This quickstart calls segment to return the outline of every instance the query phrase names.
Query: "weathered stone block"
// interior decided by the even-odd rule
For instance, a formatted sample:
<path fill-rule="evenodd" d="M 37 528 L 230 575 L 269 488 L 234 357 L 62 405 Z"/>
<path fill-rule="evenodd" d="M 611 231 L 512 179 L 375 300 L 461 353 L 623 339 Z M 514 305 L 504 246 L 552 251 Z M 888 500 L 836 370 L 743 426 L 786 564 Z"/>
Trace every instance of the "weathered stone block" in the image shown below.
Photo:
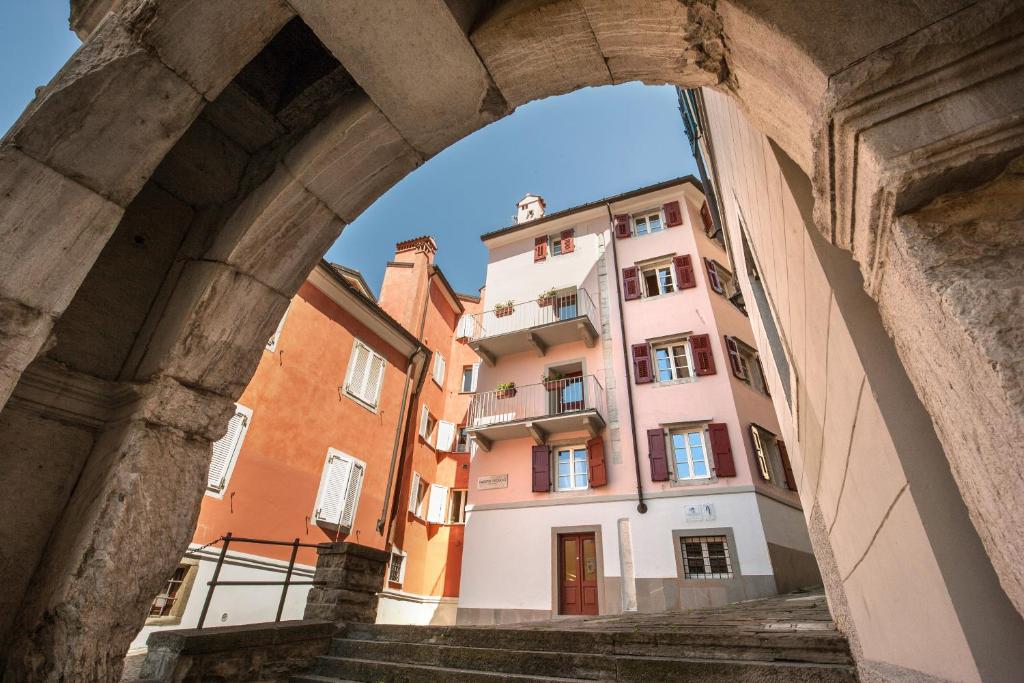
<path fill-rule="evenodd" d="M 378 601 L 377 593 L 383 585 L 385 569 L 390 555 L 385 551 L 345 542 L 320 546 L 314 580 L 319 583 L 309 591 L 304 618 L 351 622 L 371 623 L 375 621 Z"/>
<path fill-rule="evenodd" d="M 53 324 L 53 318 L 17 302 L 0 299 L 0 406 L 5 405 L 25 369 L 33 360 L 39 351 L 45 347 Z"/>
<path fill-rule="evenodd" d="M 122 206 L 132 199 L 165 155 L 198 114 L 203 103 L 201 95 L 149 52 L 114 15 L 109 15 L 96 31 L 34 100 L 3 140 L 22 149 L 25 153 Z"/>

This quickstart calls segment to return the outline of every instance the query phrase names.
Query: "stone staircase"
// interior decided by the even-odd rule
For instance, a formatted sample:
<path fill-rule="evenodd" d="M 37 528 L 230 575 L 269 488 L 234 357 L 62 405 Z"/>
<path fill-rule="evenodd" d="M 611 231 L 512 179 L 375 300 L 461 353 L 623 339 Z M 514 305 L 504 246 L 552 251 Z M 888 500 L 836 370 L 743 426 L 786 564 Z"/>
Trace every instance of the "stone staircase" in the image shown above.
<path fill-rule="evenodd" d="M 782 597 L 707 610 L 566 620 L 501 627 L 433 627 L 350 624 L 332 644 L 327 655 L 318 657 L 310 673 L 292 678 L 293 683 L 325 683 L 341 681 L 465 682 L 522 681 L 700 681 L 704 683 L 723 681 L 852 682 L 857 680 L 847 643 L 828 617 L 821 619 L 823 600 L 816 597 Z"/>

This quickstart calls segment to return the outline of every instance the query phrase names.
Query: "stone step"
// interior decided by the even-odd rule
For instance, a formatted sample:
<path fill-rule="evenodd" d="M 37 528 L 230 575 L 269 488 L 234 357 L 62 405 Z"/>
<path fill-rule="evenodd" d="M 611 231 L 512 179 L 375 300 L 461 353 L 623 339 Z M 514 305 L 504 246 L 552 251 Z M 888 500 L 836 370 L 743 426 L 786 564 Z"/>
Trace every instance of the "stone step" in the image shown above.
<path fill-rule="evenodd" d="M 346 628 L 345 638 L 363 642 L 400 643 L 522 650 L 540 652 L 606 654 L 673 657 L 712 658 L 845 664 L 852 664 L 847 641 L 835 631 L 764 632 L 758 633 L 705 631 L 696 629 L 629 631 L 545 630 L 351 624 Z M 343 640 L 335 640 L 332 652 L 350 648 Z"/>
<path fill-rule="evenodd" d="M 485 669 L 326 656 L 318 658 L 314 676 L 299 676 L 292 679 L 293 683 L 308 683 L 343 680 L 414 683 L 478 683 L 535 681 L 542 682 L 605 680 L 627 683 L 646 683 L 657 680 L 709 683 L 757 682 L 764 683 L 856 683 L 853 667 L 844 665 L 685 659 L 607 655 L 602 656 L 614 662 L 614 667 L 597 676 L 593 667 L 577 670 L 582 676 L 560 676 L 558 672 L 539 669 L 528 674 L 521 671 L 535 668 L 530 660 L 537 653 L 495 650 L 502 657 L 503 669 L 517 667 L 520 671 L 494 669 L 494 661 L 490 656 L 476 664 L 490 667 Z"/>

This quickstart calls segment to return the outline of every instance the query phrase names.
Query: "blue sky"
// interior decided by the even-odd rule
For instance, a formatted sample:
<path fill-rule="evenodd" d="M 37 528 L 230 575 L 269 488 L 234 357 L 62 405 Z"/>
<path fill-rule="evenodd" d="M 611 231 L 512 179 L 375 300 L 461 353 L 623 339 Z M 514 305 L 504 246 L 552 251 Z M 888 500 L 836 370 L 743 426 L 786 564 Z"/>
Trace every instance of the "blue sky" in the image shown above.
<path fill-rule="evenodd" d="M 529 192 L 544 196 L 548 211 L 556 211 L 674 177 L 697 172 L 678 115 L 673 87 L 650 87 L 635 83 L 611 87 L 589 88 L 567 95 L 529 103 L 507 117 L 449 147 L 400 182 L 360 216 L 330 249 L 326 258 L 361 270 L 372 288 L 378 291 L 385 264 L 393 255 L 393 243 L 421 234 L 431 234 L 439 244 L 438 262 L 455 288 L 473 294 L 484 281 L 486 254 L 478 235 L 511 223 L 516 201 Z M 33 97 L 35 88 L 46 83 L 80 44 L 67 25 L 68 0 L 0 0 L 0 119 L 0 130 L 6 131 Z"/>

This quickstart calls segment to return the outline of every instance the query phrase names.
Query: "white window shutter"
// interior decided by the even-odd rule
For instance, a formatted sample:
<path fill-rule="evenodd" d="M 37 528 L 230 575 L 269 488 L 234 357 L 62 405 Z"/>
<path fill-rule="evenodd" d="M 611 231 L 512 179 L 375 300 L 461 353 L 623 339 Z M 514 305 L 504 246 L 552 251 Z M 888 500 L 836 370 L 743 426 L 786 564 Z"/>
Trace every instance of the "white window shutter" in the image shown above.
<path fill-rule="evenodd" d="M 456 432 L 456 425 L 450 422 L 444 421 L 439 421 L 437 429 L 437 438 L 436 449 L 442 451 L 451 451 L 454 445 L 454 441 Z"/>
<path fill-rule="evenodd" d="M 383 357 L 373 352 L 369 365 L 366 392 L 364 396 L 364 400 L 371 405 L 376 406 L 379 400 L 385 368 L 385 361 Z"/>
<path fill-rule="evenodd" d="M 419 428 L 419 435 L 424 438 L 428 437 L 427 436 L 427 426 L 428 422 L 429 410 L 427 406 L 423 404 L 421 411 L 421 418 Z"/>
<path fill-rule="evenodd" d="M 438 484 L 431 484 L 429 505 L 427 516 L 427 521 L 434 523 L 444 523 L 444 518 L 448 495 L 448 488 Z"/>
<path fill-rule="evenodd" d="M 472 393 L 477 391 L 478 378 L 480 365 L 479 361 L 472 366 L 471 387 Z"/>
<path fill-rule="evenodd" d="M 446 373 L 446 362 L 444 356 L 439 352 L 435 350 L 434 354 L 433 377 L 434 381 L 443 387 Z"/>
<path fill-rule="evenodd" d="M 351 459 L 343 456 L 340 452 L 330 449 L 325 465 L 317 501 L 315 513 L 315 521 L 335 525 L 340 525 L 346 497 L 346 492 L 353 463 Z"/>
<path fill-rule="evenodd" d="M 414 514 L 417 512 L 416 508 L 417 496 L 419 488 L 420 476 L 418 473 L 414 472 L 411 482 L 409 505 L 408 510 Z"/>
<path fill-rule="evenodd" d="M 286 319 L 290 308 L 284 312 L 273 336 L 271 337 L 266 346 L 266 350 L 271 352 L 275 351 Z"/>
<path fill-rule="evenodd" d="M 346 391 L 359 398 L 363 398 L 363 391 L 365 386 L 369 360 L 369 349 L 357 340 L 354 345 L 352 355 L 350 360 L 348 376 L 346 380 Z"/>
<path fill-rule="evenodd" d="M 353 463 L 351 469 L 346 489 L 344 506 L 341 517 L 341 526 L 349 528 L 353 526 L 363 480 L 365 468 L 361 463 Z"/>
<path fill-rule="evenodd" d="M 236 411 L 229 422 L 227 431 L 224 436 L 211 446 L 211 461 L 208 476 L 208 489 L 219 492 L 224 490 L 234 462 L 239 451 L 252 414 L 252 410 L 236 403 Z"/>

